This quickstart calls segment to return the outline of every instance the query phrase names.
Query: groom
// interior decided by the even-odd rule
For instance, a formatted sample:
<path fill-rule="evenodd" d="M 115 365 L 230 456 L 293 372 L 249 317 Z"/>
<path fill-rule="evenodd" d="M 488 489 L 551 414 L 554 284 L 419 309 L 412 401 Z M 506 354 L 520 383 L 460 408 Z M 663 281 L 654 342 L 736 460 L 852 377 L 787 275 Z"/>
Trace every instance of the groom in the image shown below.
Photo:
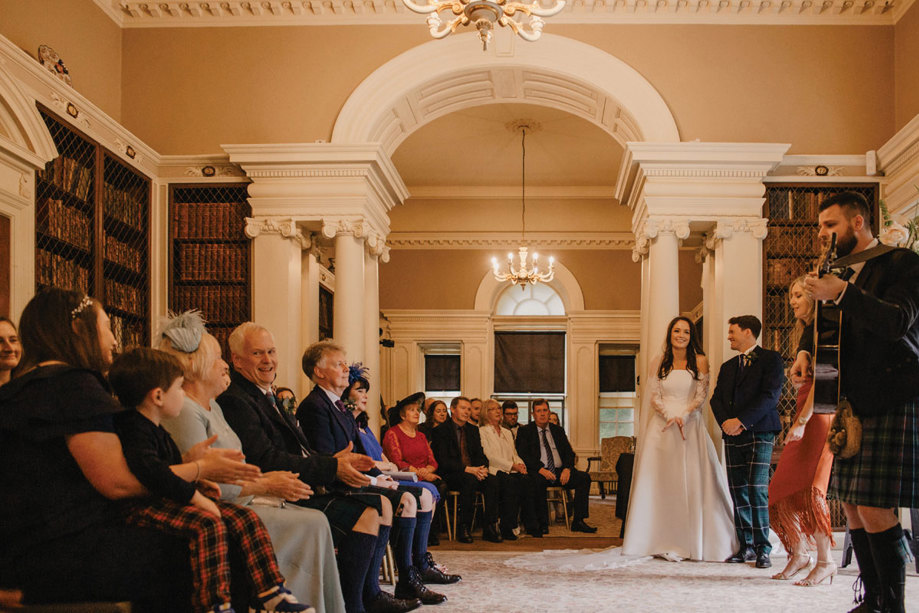
<path fill-rule="evenodd" d="M 740 547 L 726 562 L 739 563 L 755 560 L 757 569 L 771 567 L 769 537 L 768 492 L 769 471 L 775 435 L 781 428 L 777 407 L 784 379 L 783 359 L 779 353 L 759 347 L 756 342 L 762 327 L 760 320 L 752 315 L 735 316 L 729 320 L 728 339 L 731 348 L 741 354 L 724 363 L 721 367 L 711 401 L 711 409 L 724 434 L 728 481 L 734 506 L 734 521 Z"/>

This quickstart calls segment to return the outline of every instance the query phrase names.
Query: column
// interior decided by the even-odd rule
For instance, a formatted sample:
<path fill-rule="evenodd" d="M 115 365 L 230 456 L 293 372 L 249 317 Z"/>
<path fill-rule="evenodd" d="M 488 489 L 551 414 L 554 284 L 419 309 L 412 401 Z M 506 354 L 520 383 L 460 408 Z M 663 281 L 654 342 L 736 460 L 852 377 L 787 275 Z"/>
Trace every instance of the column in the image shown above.
<path fill-rule="evenodd" d="M 319 340 L 318 328 L 319 324 L 319 283 L 320 269 L 318 248 L 314 245 L 309 250 L 305 250 L 302 255 L 301 314 L 301 347 L 304 349 Z M 301 372 L 300 383 L 296 398 L 303 398 L 312 389 L 312 384 L 307 376 Z"/>
<path fill-rule="evenodd" d="M 710 383 L 709 396 L 713 390 L 719 367 L 722 361 L 722 339 L 726 336 L 726 331 L 719 329 L 716 323 L 721 321 L 720 311 L 715 307 L 719 302 L 716 298 L 715 271 L 715 260 L 714 253 L 708 246 L 703 245 L 696 254 L 696 260 L 702 264 L 701 286 L 703 293 L 703 320 L 702 343 L 710 365 Z M 707 403 L 702 411 L 706 427 L 714 442 L 719 458 L 722 456 L 721 431 Z"/>
<path fill-rule="evenodd" d="M 640 415 L 642 391 L 647 381 L 648 362 L 652 348 L 650 341 L 648 310 L 650 302 L 650 269 L 648 255 L 648 249 L 650 241 L 646 236 L 639 236 L 632 254 L 632 261 L 641 264 L 641 283 L 639 337 L 639 351 L 636 362 L 638 381 L 638 393 L 634 410 L 634 433 L 636 437 L 641 436 L 640 426 L 641 422 Z"/>
<path fill-rule="evenodd" d="M 265 327 L 272 332 L 277 346 L 279 363 L 276 381 L 278 385 L 296 387 L 300 381 L 300 358 L 303 348 L 299 346 L 301 337 L 301 251 L 310 244 L 292 220 L 267 217 L 247 218 L 245 233 L 252 239 L 253 251 L 252 289 L 253 295 L 253 321 Z"/>
<path fill-rule="evenodd" d="M 388 260 L 388 248 L 383 237 L 372 233 L 368 238 L 364 256 L 364 353 L 363 364 L 369 369 L 368 376 L 370 391 L 367 408 L 370 429 L 379 437 L 381 420 L 380 411 L 380 400 L 382 379 L 380 371 L 381 367 L 379 335 L 380 320 L 379 303 L 379 262 Z"/>
<path fill-rule="evenodd" d="M 674 316 L 679 315 L 679 267 L 678 252 L 680 241 L 689 236 L 689 226 L 686 221 L 663 218 L 649 218 L 645 224 L 643 233 L 650 241 L 648 248 L 648 283 L 647 287 L 648 299 L 647 309 L 648 363 L 661 353 L 667 326 Z"/>
<path fill-rule="evenodd" d="M 334 338 L 346 351 L 349 362 L 363 361 L 365 352 L 364 269 L 364 229 L 362 220 L 358 219 L 323 220 L 322 235 L 335 240 L 335 274 L 336 280 L 333 315 L 334 319 L 333 330 Z"/>

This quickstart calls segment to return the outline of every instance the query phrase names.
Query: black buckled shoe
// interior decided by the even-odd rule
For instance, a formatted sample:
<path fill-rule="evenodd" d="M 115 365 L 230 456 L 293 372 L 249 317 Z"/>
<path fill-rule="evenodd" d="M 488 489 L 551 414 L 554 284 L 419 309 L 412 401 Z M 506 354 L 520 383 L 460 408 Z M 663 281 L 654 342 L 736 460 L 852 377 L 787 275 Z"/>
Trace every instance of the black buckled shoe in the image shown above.
<path fill-rule="evenodd" d="M 461 581 L 462 577 L 459 575 L 446 573 L 446 568 L 442 567 L 435 562 L 431 553 L 426 551 L 424 560 L 425 564 L 423 570 L 420 569 L 422 565 L 419 565 L 419 573 L 424 584 L 453 584 Z"/>
<path fill-rule="evenodd" d="M 365 603 L 365 607 L 366 613 L 404 613 L 418 608 L 422 606 L 422 602 L 418 598 L 402 599 L 396 597 L 385 591 L 381 590 L 369 603 Z"/>
<path fill-rule="evenodd" d="M 596 527 L 590 526 L 582 519 L 577 519 L 579 520 L 574 520 L 571 524 L 570 530 L 574 532 L 596 533 L 598 530 Z"/>
<path fill-rule="evenodd" d="M 743 546 L 736 552 L 723 561 L 726 563 L 743 563 L 748 561 L 752 561 L 756 559 L 756 553 L 752 547 Z"/>
<path fill-rule="evenodd" d="M 442 603 L 446 601 L 447 597 L 442 594 L 434 592 L 426 587 L 418 570 L 413 565 L 407 569 L 404 577 L 400 576 L 395 588 L 395 595 L 397 598 L 410 599 L 415 598 L 420 600 L 423 605 L 434 605 Z"/>
<path fill-rule="evenodd" d="M 503 542 L 502 537 L 496 525 L 492 524 L 493 525 L 486 525 L 483 529 L 483 539 L 495 543 L 499 543 Z"/>

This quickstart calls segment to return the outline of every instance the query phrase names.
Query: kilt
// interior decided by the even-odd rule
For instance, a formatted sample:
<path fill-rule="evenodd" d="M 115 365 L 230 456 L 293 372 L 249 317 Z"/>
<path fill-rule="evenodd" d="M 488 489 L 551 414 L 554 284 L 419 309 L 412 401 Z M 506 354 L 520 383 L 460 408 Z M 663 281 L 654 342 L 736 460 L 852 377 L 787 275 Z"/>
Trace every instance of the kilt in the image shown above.
<path fill-rule="evenodd" d="M 862 417 L 862 438 L 860 452 L 848 460 L 836 457 L 827 496 L 850 504 L 881 508 L 892 508 L 896 507 L 919 508 L 919 397 L 882 416 Z"/>
<path fill-rule="evenodd" d="M 336 546 L 341 538 L 349 534 L 367 508 L 373 508 L 380 514 L 382 507 L 379 494 L 359 493 L 356 489 L 353 495 L 342 493 L 333 493 L 315 494 L 308 499 L 298 501 L 296 505 L 317 510 L 325 514 L 328 520 Z"/>

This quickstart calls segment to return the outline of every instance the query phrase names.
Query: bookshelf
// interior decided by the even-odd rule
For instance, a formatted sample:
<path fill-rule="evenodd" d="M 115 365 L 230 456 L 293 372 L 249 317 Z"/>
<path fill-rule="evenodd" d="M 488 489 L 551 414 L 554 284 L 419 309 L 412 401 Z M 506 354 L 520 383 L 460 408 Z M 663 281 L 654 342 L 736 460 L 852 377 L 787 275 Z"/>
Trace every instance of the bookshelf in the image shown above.
<path fill-rule="evenodd" d="M 36 289 L 53 286 L 83 291 L 102 300 L 110 317 L 115 336 L 121 348 L 150 344 L 149 311 L 151 285 L 149 273 L 151 180 L 122 161 L 102 146 L 40 106 L 39 110 L 60 155 L 36 173 Z"/>
<path fill-rule="evenodd" d="M 171 185 L 169 202 L 170 210 L 170 309 L 177 312 L 193 309 L 199 309 L 207 321 L 208 330 L 221 342 L 225 358 L 229 359 L 227 338 L 235 327 L 251 318 L 250 241 L 244 234 L 245 218 L 251 215 L 246 184 L 214 185 L 216 184 Z"/>

